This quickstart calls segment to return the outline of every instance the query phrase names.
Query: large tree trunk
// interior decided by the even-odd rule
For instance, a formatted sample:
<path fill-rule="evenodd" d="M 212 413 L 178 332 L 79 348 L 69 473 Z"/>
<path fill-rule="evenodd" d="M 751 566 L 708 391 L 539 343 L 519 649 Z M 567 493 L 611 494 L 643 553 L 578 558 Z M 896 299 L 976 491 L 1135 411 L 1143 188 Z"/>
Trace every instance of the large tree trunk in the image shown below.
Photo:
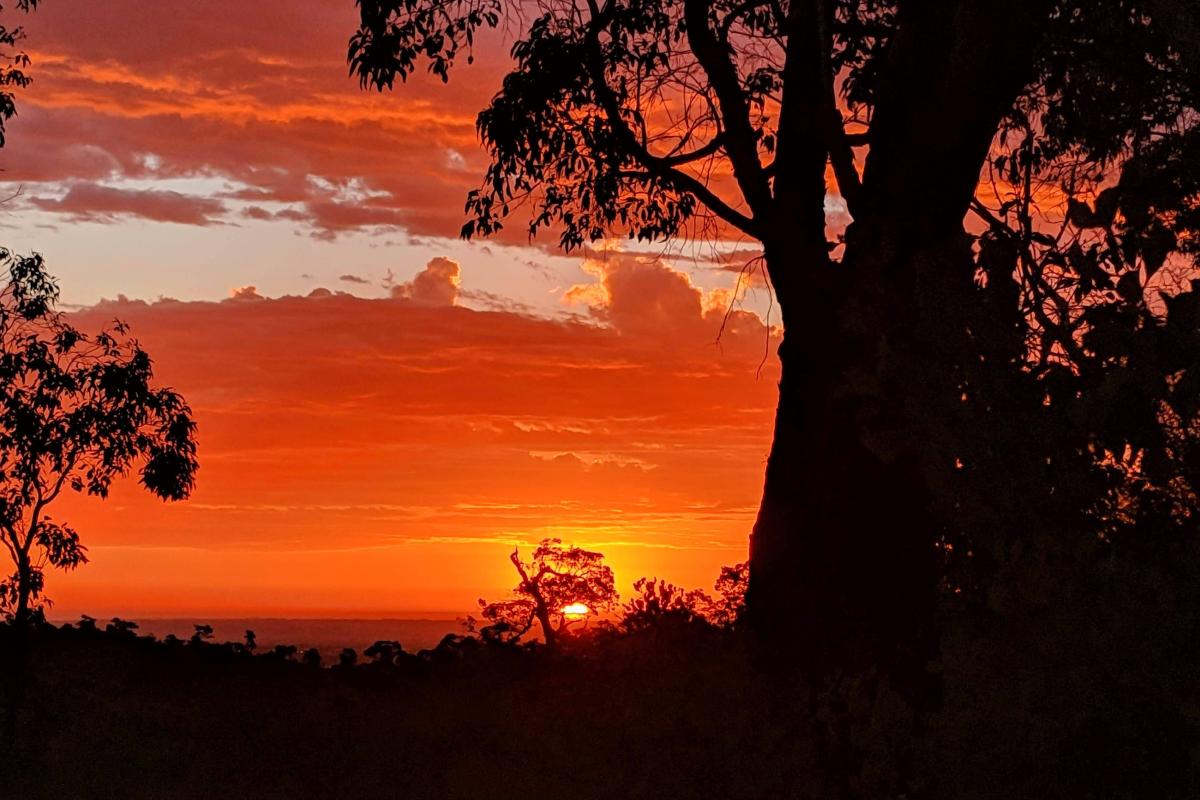
<path fill-rule="evenodd" d="M 882 360 L 884 334 L 867 321 L 852 322 L 854 303 L 809 305 L 793 314 L 785 305 L 785 337 L 779 349 L 781 375 L 774 433 L 760 509 L 751 539 L 751 578 L 748 600 L 751 625 L 770 643 L 776 657 L 819 679 L 880 668 L 910 693 L 929 694 L 924 665 L 936 655 L 932 621 L 938 572 L 924 478 L 904 426 L 906 401 L 899 386 L 887 384 L 888 364 Z"/>
<path fill-rule="evenodd" d="M 547 647 L 552 650 L 556 647 L 557 636 L 551 621 L 551 612 L 540 590 L 537 579 L 531 579 L 520 559 L 518 550 L 514 549 L 509 558 L 521 578 L 523 590 L 528 593 L 534 602 L 534 614 L 542 629 L 544 641 Z"/>
<path fill-rule="evenodd" d="M 17 601 L 14 620 L 18 626 L 24 626 L 28 624 L 31 612 L 30 608 L 32 589 L 32 571 L 30 562 L 27 554 L 19 553 L 17 567 Z"/>
<path fill-rule="evenodd" d="M 995 132 L 1033 71 L 1036 32 L 1050 5 L 1049 0 L 963 0 L 957 3 L 902 4 L 898 33 L 892 39 L 870 134 L 870 150 L 842 263 L 786 263 L 786 229 L 766 245 L 766 257 L 783 313 L 780 394 L 761 507 L 751 539 L 751 575 L 747 604 L 751 624 L 777 661 L 796 664 L 818 682 L 877 669 L 918 708 L 937 704 L 937 685 L 925 668 L 938 652 L 934 618 L 938 581 L 937 520 L 930 509 L 931 470 L 949 468 L 944 456 L 923 440 L 937 425 L 936 414 L 956 397 L 954 360 L 961 355 L 961 314 L 972 279 L 972 262 L 962 224 Z"/>
<path fill-rule="evenodd" d="M 31 606 L 31 565 L 27 554 L 18 553 L 17 574 L 17 604 L 15 610 L 14 624 L 9 632 L 5 648 L 0 646 L 0 681 L 3 685 L 6 703 L 0 752 L 9 758 L 16 752 L 18 727 L 17 720 L 23 709 L 28 667 Z"/>

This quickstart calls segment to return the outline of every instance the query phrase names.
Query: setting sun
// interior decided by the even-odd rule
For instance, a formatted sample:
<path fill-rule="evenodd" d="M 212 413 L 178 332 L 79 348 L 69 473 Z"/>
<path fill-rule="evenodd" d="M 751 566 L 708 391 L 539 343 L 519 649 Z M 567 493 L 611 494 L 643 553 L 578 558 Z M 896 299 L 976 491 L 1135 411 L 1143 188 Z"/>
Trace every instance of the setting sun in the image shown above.
<path fill-rule="evenodd" d="M 574 603 L 563 607 L 562 612 L 565 616 L 572 617 L 579 617 L 586 616 L 590 611 L 589 607 L 582 603 Z"/>

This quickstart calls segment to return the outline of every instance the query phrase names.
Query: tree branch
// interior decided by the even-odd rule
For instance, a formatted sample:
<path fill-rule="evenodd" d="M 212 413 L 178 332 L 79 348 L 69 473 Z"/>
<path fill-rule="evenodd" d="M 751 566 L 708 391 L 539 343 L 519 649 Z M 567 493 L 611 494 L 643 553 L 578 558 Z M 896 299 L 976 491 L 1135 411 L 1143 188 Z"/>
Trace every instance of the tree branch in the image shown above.
<path fill-rule="evenodd" d="M 706 144 L 688 153 L 660 157 L 659 161 L 667 167 L 676 167 L 704 159 L 719 152 L 723 145 L 723 136 L 719 134 Z"/>
<path fill-rule="evenodd" d="M 845 201 L 851 216 L 855 215 L 858 209 L 861 189 L 861 179 L 855 165 L 853 150 L 840 113 L 835 106 L 828 109 L 829 155 L 839 193 Z"/>
<path fill-rule="evenodd" d="M 810 270 L 820 271 L 831 263 L 825 234 L 826 222 L 824 203 L 827 190 L 825 176 L 829 150 L 826 110 L 829 76 L 824 52 L 828 45 L 827 27 L 822 20 L 823 8 L 817 0 L 792 0 L 786 22 L 787 50 L 783 68 L 783 95 L 779 115 L 778 145 L 772 166 L 776 225 L 786 240 L 773 242 L 776 252 L 787 252 L 789 258 L 767 259 L 767 270 L 781 304 L 786 307 L 795 295 L 797 263 Z"/>
<path fill-rule="evenodd" d="M 0 529 L 3 533 L 0 537 L 0 539 L 4 544 L 12 559 L 14 566 L 18 565 L 19 559 L 16 548 L 19 538 L 14 526 L 5 524 Z"/>
<path fill-rule="evenodd" d="M 970 210 L 974 213 L 994 231 L 1012 241 L 1018 246 L 1020 258 L 1025 274 L 1046 293 L 1054 296 L 1054 300 L 1062 302 L 1060 296 L 1045 280 L 1042 276 L 1036 274 L 1031 267 L 1035 260 L 1027 240 L 1017 234 L 980 201 L 976 198 L 971 201 Z M 1033 299 L 1030 303 L 1030 309 L 1044 329 L 1051 334 L 1078 366 L 1083 366 L 1088 359 L 1073 337 L 1073 331 L 1069 325 L 1065 326 L 1051 320 L 1042 307 L 1038 294 L 1030 288 L 1029 292 Z"/>
<path fill-rule="evenodd" d="M 723 43 L 728 43 L 728 35 L 730 29 L 737 19 L 747 12 L 761 5 L 770 4 L 773 12 L 778 14 L 777 20 L 782 21 L 783 17 L 777 0 L 745 0 L 733 9 L 721 20 L 719 40 Z"/>
<path fill-rule="evenodd" d="M 530 596 L 534 604 L 534 614 L 542 626 L 547 645 L 552 648 L 555 646 L 555 632 L 552 627 L 550 617 L 550 611 L 542 594 L 538 582 L 541 576 L 540 571 L 537 579 L 531 581 L 526 570 L 520 560 L 518 548 L 514 548 L 510 558 L 522 580 L 522 587 Z"/>
<path fill-rule="evenodd" d="M 758 156 L 758 139 L 750 120 L 749 105 L 734 63 L 731 59 L 728 46 L 719 41 L 709 24 L 708 0 L 684 0 L 684 17 L 687 35 L 693 54 L 706 75 L 717 101 L 727 141 L 725 147 L 732 165 L 734 176 L 754 217 L 764 216 L 769 212 L 772 201 L 770 187 Z"/>
<path fill-rule="evenodd" d="M 621 171 L 621 176 L 640 180 L 658 179 L 678 190 L 693 194 L 716 215 L 748 235 L 761 239 L 756 221 L 735 209 L 713 192 L 699 179 L 676 168 L 680 164 L 702 158 L 695 153 L 710 147 L 713 153 L 722 147 L 721 136 L 717 137 L 703 148 L 688 154 L 667 158 L 658 157 L 649 152 L 622 116 L 619 102 L 607 82 L 599 40 L 599 33 L 606 23 L 606 16 L 597 10 L 594 14 L 587 33 L 588 71 L 598 101 L 608 123 L 623 143 L 631 157 L 644 168 L 645 172 Z"/>
<path fill-rule="evenodd" d="M 719 217 L 748 235 L 761 240 L 762 234 L 761 226 L 752 219 L 734 209 L 712 191 L 701 181 L 691 176 L 676 170 L 663 171 L 652 169 L 650 165 L 646 165 L 646 171 L 623 170 L 619 173 L 621 177 L 644 181 L 658 178 L 674 185 L 676 189 L 695 195 L 706 207 Z"/>

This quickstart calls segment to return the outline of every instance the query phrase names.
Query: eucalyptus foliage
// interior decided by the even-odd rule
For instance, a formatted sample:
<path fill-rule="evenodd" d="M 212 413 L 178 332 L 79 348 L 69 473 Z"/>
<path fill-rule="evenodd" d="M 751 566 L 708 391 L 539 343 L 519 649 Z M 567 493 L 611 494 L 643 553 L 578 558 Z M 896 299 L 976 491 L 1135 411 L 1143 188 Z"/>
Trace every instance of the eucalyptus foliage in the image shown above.
<path fill-rule="evenodd" d="M 39 255 L 22 256 L 0 249 L 0 264 L 8 273 L 8 282 L 0 292 L 0 539 L 15 571 L 0 586 L 0 609 L 19 618 L 27 617 L 42 598 L 47 568 L 71 570 L 87 562 L 87 551 L 74 527 L 49 515 L 54 503 L 66 490 L 106 498 L 114 481 L 135 471 L 144 489 L 165 500 L 182 500 L 191 493 L 197 468 L 195 426 L 189 406 L 178 392 L 154 385 L 151 359 L 120 320 L 91 335 L 78 329 L 57 309 L 59 289 Z"/>

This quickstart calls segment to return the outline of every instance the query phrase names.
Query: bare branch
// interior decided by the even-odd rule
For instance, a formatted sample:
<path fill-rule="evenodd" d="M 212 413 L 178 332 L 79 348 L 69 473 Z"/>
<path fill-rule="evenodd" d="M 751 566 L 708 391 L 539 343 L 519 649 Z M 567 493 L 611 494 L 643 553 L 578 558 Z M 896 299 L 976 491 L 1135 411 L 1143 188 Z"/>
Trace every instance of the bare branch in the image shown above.
<path fill-rule="evenodd" d="M 759 237 L 758 226 L 753 219 L 739 212 L 718 196 L 701 180 L 676 168 L 677 164 L 697 160 L 698 156 L 690 153 L 683 162 L 679 157 L 661 158 L 649 152 L 622 116 L 619 103 L 606 78 L 599 41 L 599 34 L 605 23 L 605 15 L 593 16 L 587 35 L 588 49 L 588 72 L 595 92 L 608 123 L 622 140 L 630 155 L 644 168 L 645 172 L 623 171 L 622 177 L 644 180 L 656 178 L 681 191 L 693 194 L 716 215 L 749 235 Z M 721 147 L 721 141 L 715 139 L 705 147 L 712 147 L 714 152 Z"/>
<path fill-rule="evenodd" d="M 724 144 L 722 135 L 717 135 L 706 144 L 690 152 L 663 157 L 658 160 L 667 167 L 677 167 L 707 158 L 719 152 Z"/>
<path fill-rule="evenodd" d="M 766 216 L 772 203 L 770 187 L 758 156 L 758 140 L 750 119 L 749 104 L 727 44 L 719 41 L 709 24 L 709 3 L 705 0 L 684 0 L 684 11 L 687 36 L 694 55 L 707 76 L 716 98 L 727 140 L 725 146 L 732 165 L 734 176 L 754 216 Z"/>

